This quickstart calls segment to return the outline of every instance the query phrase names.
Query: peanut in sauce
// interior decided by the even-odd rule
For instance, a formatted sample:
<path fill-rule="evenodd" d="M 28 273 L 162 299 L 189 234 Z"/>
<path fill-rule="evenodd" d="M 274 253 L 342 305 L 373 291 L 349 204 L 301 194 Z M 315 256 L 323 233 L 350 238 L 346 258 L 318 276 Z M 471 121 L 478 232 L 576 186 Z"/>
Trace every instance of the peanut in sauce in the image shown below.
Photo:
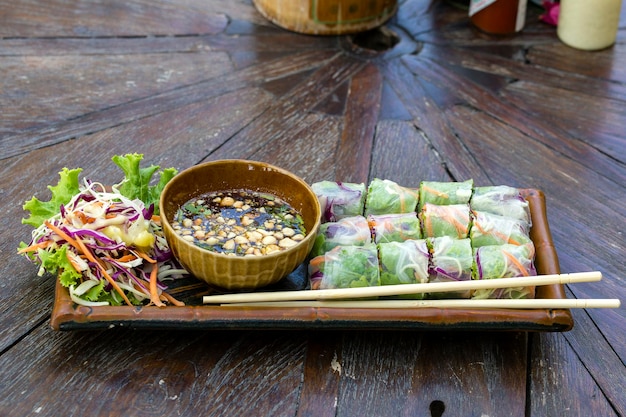
<path fill-rule="evenodd" d="M 260 256 L 287 249 L 294 246 L 304 239 L 306 233 L 303 220 L 299 213 L 286 202 L 273 195 L 246 190 L 234 190 L 205 194 L 191 199 L 178 210 L 172 225 L 174 230 L 184 239 L 200 247 L 215 252 L 238 256 Z"/>

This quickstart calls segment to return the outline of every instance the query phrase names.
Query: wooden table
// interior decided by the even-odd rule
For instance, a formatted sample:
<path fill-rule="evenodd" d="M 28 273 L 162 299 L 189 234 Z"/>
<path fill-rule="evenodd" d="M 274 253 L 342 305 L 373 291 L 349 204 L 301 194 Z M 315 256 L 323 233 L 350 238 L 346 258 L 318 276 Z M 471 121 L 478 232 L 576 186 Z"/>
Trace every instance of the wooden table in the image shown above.
<path fill-rule="evenodd" d="M 204 161 L 226 158 L 247 158 L 270 162 L 295 172 L 309 182 L 330 179 L 361 182 L 379 176 L 413 187 L 424 179 L 449 181 L 473 178 L 477 185 L 502 184 L 543 190 L 562 272 L 601 270 L 605 277 L 600 283 L 569 285 L 568 298 L 625 298 L 626 119 L 626 44 L 622 30 L 614 47 L 598 52 L 580 52 L 558 42 L 554 27 L 538 22 L 539 8 L 530 5 L 525 32 L 513 37 L 496 38 L 479 33 L 468 24 L 466 12 L 442 1 L 406 0 L 386 27 L 399 42 L 389 50 L 375 51 L 367 42 L 350 37 L 314 37 L 287 32 L 265 21 L 248 0 L 124 1 L 26 0 L 0 3 L 0 154 L 2 161 L 0 271 L 2 330 L 0 337 L 0 416 L 163 416 L 626 416 L 626 309 L 573 310 L 575 325 L 570 332 L 280 331 L 178 331 L 117 329 L 80 332 L 55 332 L 49 327 L 55 279 L 37 276 L 37 267 L 15 254 L 19 241 L 28 240 L 31 227 L 21 224 L 23 202 L 34 195 L 47 199 L 46 186 L 55 183 L 62 167 L 82 167 L 84 176 L 113 184 L 121 176 L 110 160 L 115 153 L 143 152 L 146 162 L 183 169 Z M 389 33 L 380 31 L 368 40 L 386 40 Z"/>

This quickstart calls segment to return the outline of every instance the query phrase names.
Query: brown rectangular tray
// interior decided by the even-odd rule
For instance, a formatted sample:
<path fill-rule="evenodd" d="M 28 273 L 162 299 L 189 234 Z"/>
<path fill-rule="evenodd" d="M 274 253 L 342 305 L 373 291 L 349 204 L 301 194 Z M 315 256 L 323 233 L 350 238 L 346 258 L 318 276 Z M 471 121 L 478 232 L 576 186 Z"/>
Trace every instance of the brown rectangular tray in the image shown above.
<path fill-rule="evenodd" d="M 424 308 L 398 309 L 367 309 L 316 307 L 282 308 L 270 307 L 210 306 L 202 304 L 202 297 L 213 292 L 209 286 L 193 278 L 176 281 L 167 291 L 186 303 L 185 307 L 120 306 L 84 307 L 72 302 L 66 289 L 57 282 L 51 321 L 52 328 L 56 330 L 81 330 L 123 327 L 150 329 L 315 329 L 358 329 L 385 330 L 398 329 L 431 330 L 550 331 L 569 331 L 573 325 L 572 313 L 567 309 L 464 309 Z M 531 236 L 536 248 L 535 264 L 538 274 L 558 274 L 560 270 L 547 219 L 544 193 L 534 189 L 523 189 L 522 193 L 529 203 L 532 221 Z M 305 289 L 307 285 L 306 267 L 304 263 L 292 273 L 268 290 L 284 290 Z M 549 299 L 565 299 L 564 285 L 546 285 L 537 287 L 536 298 Z"/>

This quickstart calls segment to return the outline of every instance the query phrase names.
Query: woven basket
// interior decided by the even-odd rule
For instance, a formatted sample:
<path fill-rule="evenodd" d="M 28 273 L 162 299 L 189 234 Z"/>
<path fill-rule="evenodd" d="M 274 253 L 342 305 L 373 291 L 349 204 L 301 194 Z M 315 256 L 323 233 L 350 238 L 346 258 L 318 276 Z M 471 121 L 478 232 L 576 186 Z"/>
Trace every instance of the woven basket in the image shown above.
<path fill-rule="evenodd" d="M 372 29 L 381 25 L 394 15 L 397 9 L 397 0 L 252 0 L 259 12 L 267 19 L 277 25 L 288 30 L 301 33 L 319 35 L 337 35 L 361 32 Z"/>

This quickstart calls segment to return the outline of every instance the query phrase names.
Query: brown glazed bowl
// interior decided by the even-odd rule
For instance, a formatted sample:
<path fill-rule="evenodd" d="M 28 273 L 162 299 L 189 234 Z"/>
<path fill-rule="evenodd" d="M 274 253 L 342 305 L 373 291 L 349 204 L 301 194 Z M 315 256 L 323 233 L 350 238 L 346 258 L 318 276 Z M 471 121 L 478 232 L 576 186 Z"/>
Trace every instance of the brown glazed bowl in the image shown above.
<path fill-rule="evenodd" d="M 290 273 L 305 260 L 312 247 L 320 224 L 321 210 L 319 202 L 315 194 L 305 181 L 286 170 L 261 162 L 242 160 L 219 160 L 197 165 L 178 173 L 165 187 L 160 198 L 160 211 L 164 233 L 173 254 L 192 275 L 212 285 L 226 289 L 255 289 L 275 283 Z M 306 237 L 296 245 L 286 250 L 260 256 L 232 256 L 209 251 L 183 239 L 175 233 L 171 225 L 178 209 L 191 198 L 210 192 L 242 189 L 272 194 L 284 200 L 303 216 Z"/>

